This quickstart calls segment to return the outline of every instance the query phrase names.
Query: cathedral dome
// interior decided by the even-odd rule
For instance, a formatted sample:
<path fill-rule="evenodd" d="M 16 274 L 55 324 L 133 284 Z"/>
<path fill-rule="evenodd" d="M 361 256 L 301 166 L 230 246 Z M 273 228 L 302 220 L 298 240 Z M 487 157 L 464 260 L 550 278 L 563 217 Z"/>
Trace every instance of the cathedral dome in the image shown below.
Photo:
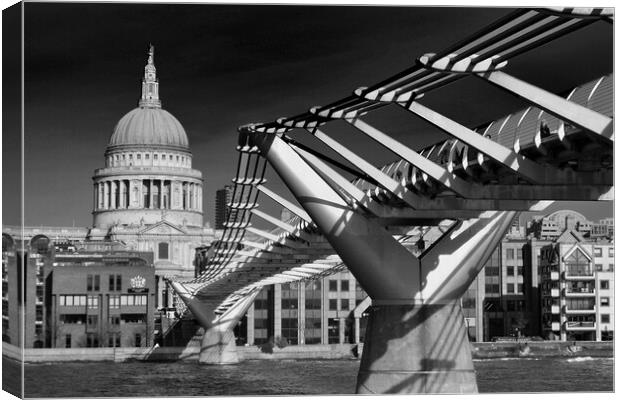
<path fill-rule="evenodd" d="M 185 150 L 189 150 L 188 138 L 182 125 L 173 115 L 161 108 L 155 107 L 140 107 L 132 110 L 122 117 L 117 124 L 111 137 L 108 146 L 135 146 L 164 147 Z"/>

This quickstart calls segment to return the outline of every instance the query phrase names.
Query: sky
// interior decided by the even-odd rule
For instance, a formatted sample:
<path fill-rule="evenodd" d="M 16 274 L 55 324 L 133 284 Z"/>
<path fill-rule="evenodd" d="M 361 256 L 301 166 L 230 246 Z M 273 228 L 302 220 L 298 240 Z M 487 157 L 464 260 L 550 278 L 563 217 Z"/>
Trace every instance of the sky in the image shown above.
<path fill-rule="evenodd" d="M 269 122 L 279 117 L 299 114 L 313 106 L 327 104 L 344 97 L 360 86 L 369 86 L 405 69 L 424 53 L 439 51 L 512 11 L 506 8 L 390 7 L 366 6 L 302 6 L 182 4 L 26 3 L 24 52 L 25 142 L 25 225 L 86 226 L 92 225 L 92 176 L 95 169 L 104 167 L 104 151 L 118 119 L 137 106 L 149 42 L 155 46 L 155 59 L 163 107 L 179 120 L 188 134 L 194 168 L 203 172 L 205 221 L 214 222 L 215 191 L 229 183 L 235 174 L 237 127 L 252 122 Z M 511 61 L 506 72 L 553 92 L 561 92 L 613 71 L 613 25 L 600 22 Z M 521 109 L 526 105 L 520 100 L 472 77 L 427 95 L 423 103 L 471 128 Z M 3 224 L 19 224 L 18 178 L 19 152 L 19 124 L 3 115 Z M 403 111 L 389 107 L 371 115 L 368 121 L 415 149 L 446 138 L 444 134 Z M 326 130 L 377 165 L 395 160 L 395 155 L 378 150 L 344 126 L 332 123 Z M 606 203 L 555 204 L 550 210 L 572 208 L 595 220 L 612 215 L 612 204 Z M 18 87 L 19 79 L 9 78 L 14 69 L 5 67 L 3 99 Z M 271 172 L 268 185 L 282 193 L 288 192 Z M 15 104 L 4 101 L 5 112 L 19 111 Z M 4 45 L 6 55 L 12 50 Z"/>

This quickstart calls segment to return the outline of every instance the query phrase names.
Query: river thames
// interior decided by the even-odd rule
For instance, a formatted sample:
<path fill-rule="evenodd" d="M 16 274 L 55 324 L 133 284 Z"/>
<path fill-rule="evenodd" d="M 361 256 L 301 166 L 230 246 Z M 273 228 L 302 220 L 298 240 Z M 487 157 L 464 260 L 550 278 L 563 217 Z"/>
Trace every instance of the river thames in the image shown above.
<path fill-rule="evenodd" d="M 27 364 L 25 368 L 25 397 L 121 397 L 247 395 L 353 394 L 359 365 L 359 360 L 280 360 L 276 361 L 247 361 L 231 366 L 217 366 L 201 365 L 194 362 L 80 362 Z M 474 361 L 480 393 L 531 392 L 588 392 L 613 391 L 613 358 L 601 358 L 581 357 L 577 358 L 506 359 L 478 360 Z M 19 375 L 19 363 L 3 358 L 5 378 L 12 374 L 7 368 Z"/>

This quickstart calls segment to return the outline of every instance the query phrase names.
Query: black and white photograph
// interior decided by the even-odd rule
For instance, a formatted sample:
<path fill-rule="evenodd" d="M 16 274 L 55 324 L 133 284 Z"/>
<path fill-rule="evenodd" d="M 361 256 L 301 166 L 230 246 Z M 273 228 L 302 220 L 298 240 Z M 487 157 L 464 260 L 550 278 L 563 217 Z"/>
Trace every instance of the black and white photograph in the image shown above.
<path fill-rule="evenodd" d="M 611 396 L 615 390 L 614 167 L 614 7 L 554 2 L 536 7 L 497 4 L 305 2 L 123 2 L 8 1 L 2 6 L 2 388 L 8 398 L 122 398 L 275 396 L 544 394 Z"/>

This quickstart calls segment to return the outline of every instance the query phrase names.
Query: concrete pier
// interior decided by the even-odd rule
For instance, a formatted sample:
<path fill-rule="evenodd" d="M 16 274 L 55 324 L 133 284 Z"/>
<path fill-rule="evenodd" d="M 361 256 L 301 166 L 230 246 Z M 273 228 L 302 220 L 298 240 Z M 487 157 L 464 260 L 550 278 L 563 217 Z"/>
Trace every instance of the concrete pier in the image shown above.
<path fill-rule="evenodd" d="M 366 339 L 355 392 L 362 394 L 391 393 L 477 393 L 476 378 L 469 345 L 465 332 L 461 308 L 457 301 L 442 305 L 425 305 L 421 306 L 403 305 L 387 305 L 371 307 Z"/>

